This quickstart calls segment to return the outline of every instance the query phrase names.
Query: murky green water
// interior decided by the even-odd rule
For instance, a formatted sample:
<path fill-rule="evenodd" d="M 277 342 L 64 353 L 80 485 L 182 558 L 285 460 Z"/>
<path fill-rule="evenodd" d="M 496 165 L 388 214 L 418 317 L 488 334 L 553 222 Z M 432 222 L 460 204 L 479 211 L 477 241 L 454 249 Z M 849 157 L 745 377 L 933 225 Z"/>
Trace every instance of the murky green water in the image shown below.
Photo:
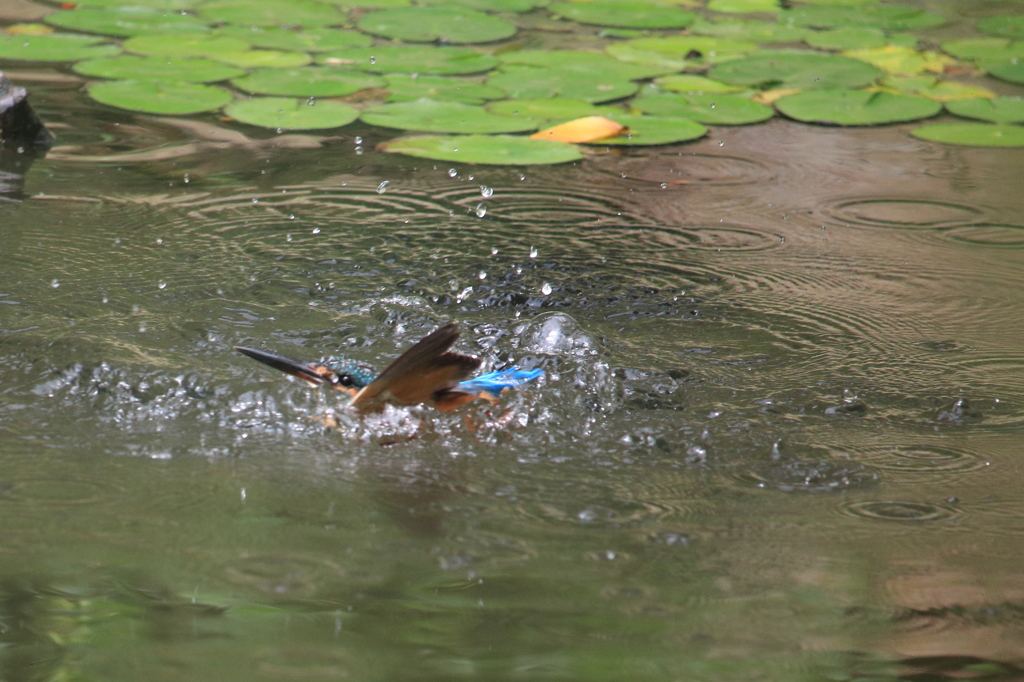
<path fill-rule="evenodd" d="M 1020 214 L 1024 151 L 942 147 L 910 139 L 903 128 L 839 130 L 774 121 L 762 126 L 719 130 L 696 144 L 595 157 L 578 165 L 537 169 L 455 168 L 376 154 L 373 129 L 330 141 L 299 135 L 253 139 L 211 117 L 185 123 L 92 111 L 76 87 L 52 78 L 31 84 L 45 118 L 56 123 L 61 145 L 29 170 L 23 203 L 0 202 L 0 655 L 5 679 L 772 680 L 943 675 L 1013 677 L 1021 661 L 1024 530 L 1020 440 L 1024 416 L 1024 223 Z M 335 404 L 229 350 L 239 343 L 312 358 L 339 351 L 379 366 L 446 319 L 462 323 L 461 349 L 498 368 L 512 360 L 546 369 L 546 379 L 501 404 L 444 415 L 417 408 L 327 431 L 316 418 Z"/>

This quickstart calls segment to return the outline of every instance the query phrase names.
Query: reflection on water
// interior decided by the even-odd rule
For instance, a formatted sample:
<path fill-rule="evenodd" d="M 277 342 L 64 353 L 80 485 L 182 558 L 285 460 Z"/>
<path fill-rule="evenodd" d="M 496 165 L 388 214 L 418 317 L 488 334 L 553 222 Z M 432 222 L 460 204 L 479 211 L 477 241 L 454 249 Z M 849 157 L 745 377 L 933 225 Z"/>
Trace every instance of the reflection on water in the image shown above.
<path fill-rule="evenodd" d="M 1019 150 L 952 150 L 909 139 L 901 129 L 837 130 L 786 123 L 715 131 L 710 140 L 653 151 L 598 155 L 575 166 L 522 169 L 461 167 L 351 152 L 351 144 L 306 135 L 254 140 L 211 121 L 192 126 L 142 118 L 123 128 L 98 120 L 72 130 L 27 176 L 28 201 L 2 204 L 0 279 L 0 500 L 5 532 L 0 554 L 0 655 L 12 679 L 350 678 L 407 679 L 713 679 L 932 676 L 1013 678 L 1021 659 L 1019 562 L 1024 516 L 1016 479 L 1024 388 Z M 232 345 L 268 347 L 303 358 L 338 352 L 381 367 L 434 326 L 449 318 L 463 325 L 458 349 L 481 356 L 486 370 L 517 362 L 546 369 L 545 378 L 501 402 L 442 415 L 423 408 L 397 409 L 366 421 L 342 414 L 336 431 L 322 425 L 337 403 L 231 353 Z M 74 96 L 54 85 L 54 103 Z"/>

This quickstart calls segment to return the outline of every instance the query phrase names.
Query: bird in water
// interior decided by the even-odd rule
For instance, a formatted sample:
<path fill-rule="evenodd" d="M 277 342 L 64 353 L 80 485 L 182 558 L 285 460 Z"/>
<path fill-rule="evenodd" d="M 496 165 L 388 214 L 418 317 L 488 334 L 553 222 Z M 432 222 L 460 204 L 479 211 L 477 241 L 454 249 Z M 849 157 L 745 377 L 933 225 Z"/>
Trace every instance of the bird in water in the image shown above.
<path fill-rule="evenodd" d="M 482 362 L 477 358 L 448 350 L 460 336 L 456 323 L 449 323 L 433 331 L 407 350 L 378 375 L 371 366 L 340 357 L 328 357 L 317 362 L 307 362 L 246 347 L 234 347 L 237 351 L 269 366 L 301 379 L 315 387 L 325 384 L 352 396 L 349 407 L 363 413 L 379 411 L 387 404 L 404 406 L 428 404 L 442 411 L 449 411 L 478 398 L 495 403 L 508 391 L 543 374 L 543 370 L 524 370 L 514 367 L 469 378 Z"/>

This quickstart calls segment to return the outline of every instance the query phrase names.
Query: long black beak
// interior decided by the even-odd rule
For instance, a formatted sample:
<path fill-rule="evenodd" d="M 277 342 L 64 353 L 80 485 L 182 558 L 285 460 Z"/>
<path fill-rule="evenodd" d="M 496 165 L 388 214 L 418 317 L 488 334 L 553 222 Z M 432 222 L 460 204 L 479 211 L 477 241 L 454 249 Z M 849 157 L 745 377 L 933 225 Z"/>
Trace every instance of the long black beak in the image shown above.
<path fill-rule="evenodd" d="M 319 386 L 329 378 L 318 373 L 319 367 L 315 364 L 294 359 L 284 356 L 246 347 L 234 347 L 235 350 L 255 360 L 303 380 L 313 386 Z"/>

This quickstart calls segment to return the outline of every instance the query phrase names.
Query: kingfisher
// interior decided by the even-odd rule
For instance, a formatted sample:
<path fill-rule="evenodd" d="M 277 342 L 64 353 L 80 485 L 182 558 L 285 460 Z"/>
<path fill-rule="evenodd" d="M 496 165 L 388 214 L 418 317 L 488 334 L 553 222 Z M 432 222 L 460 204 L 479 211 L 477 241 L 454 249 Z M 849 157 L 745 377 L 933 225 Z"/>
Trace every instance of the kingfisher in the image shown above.
<path fill-rule="evenodd" d="M 324 384 L 353 397 L 347 406 L 361 413 L 380 411 L 387 404 L 403 406 L 427 404 L 443 412 L 450 411 L 478 398 L 494 403 L 512 389 L 542 375 L 543 369 L 522 370 L 515 366 L 469 378 L 481 364 L 481 359 L 448 350 L 460 336 L 457 323 L 449 323 L 434 330 L 407 350 L 378 375 L 371 366 L 341 357 L 331 356 L 316 362 L 307 362 L 251 348 L 236 346 L 235 350 L 253 359 L 298 378 L 315 388 Z"/>

